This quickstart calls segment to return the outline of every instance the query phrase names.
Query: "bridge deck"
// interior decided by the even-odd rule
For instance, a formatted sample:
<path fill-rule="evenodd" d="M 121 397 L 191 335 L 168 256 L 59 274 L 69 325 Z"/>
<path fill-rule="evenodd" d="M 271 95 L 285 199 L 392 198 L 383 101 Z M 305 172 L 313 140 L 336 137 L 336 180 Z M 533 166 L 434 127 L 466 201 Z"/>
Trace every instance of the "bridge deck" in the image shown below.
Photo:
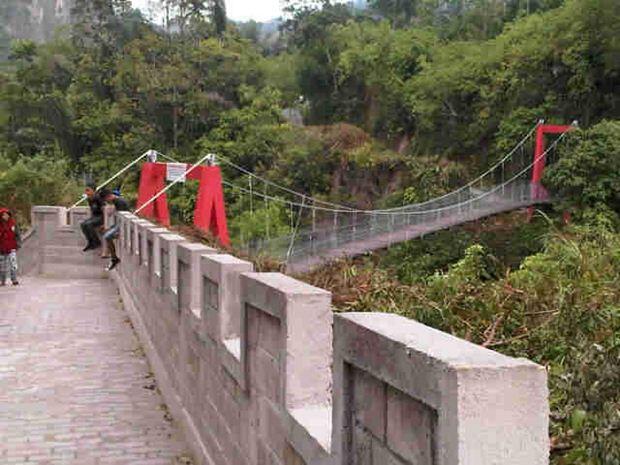
<path fill-rule="evenodd" d="M 16 464 L 64 465 L 117 464 L 166 465 L 185 463 L 185 445 L 174 425 L 166 419 L 166 412 L 145 358 L 124 311 L 120 308 L 118 294 L 108 280 L 56 280 L 25 277 L 21 287 L 0 287 L 0 464 Z"/>
<path fill-rule="evenodd" d="M 539 204 L 549 203 L 549 200 L 541 200 L 537 201 L 525 200 L 523 201 L 496 201 L 488 205 L 485 205 L 462 214 L 455 214 L 444 217 L 440 217 L 427 223 L 401 227 L 390 232 L 381 233 L 336 245 L 334 247 L 316 254 L 311 254 L 301 257 L 294 257 L 287 266 L 287 271 L 291 273 L 303 273 L 311 270 L 328 262 L 346 257 L 354 257 L 385 248 L 400 243 L 459 225 L 501 213 Z"/>

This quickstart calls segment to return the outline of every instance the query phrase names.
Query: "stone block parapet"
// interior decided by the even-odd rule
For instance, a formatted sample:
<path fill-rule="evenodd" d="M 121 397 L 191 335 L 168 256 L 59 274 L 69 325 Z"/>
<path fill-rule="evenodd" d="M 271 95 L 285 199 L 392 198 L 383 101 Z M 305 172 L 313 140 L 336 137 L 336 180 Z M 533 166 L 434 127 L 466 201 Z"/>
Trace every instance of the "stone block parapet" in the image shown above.
<path fill-rule="evenodd" d="M 45 206 L 38 206 L 32 208 L 32 230 L 20 254 L 24 259 L 28 273 L 34 273 L 49 277 L 71 278 L 75 279 L 86 278 L 105 278 L 104 266 L 98 252 L 83 253 L 82 249 L 86 242 L 81 232 L 80 225 L 89 215 L 88 207 L 79 207 L 69 210 L 63 207 Z"/>
<path fill-rule="evenodd" d="M 350 313 L 337 317 L 334 329 L 335 376 L 334 403 L 334 455 L 338 457 L 337 463 L 393 463 L 441 465 L 462 464 L 542 465 L 548 463 L 548 395 L 545 369 L 527 360 L 510 358 L 397 315 L 369 313 Z M 381 461 L 368 461 L 368 455 L 384 457 Z"/>
<path fill-rule="evenodd" d="M 330 293 L 279 273 L 254 273 L 253 264 L 192 241 L 128 213 L 119 214 L 121 266 L 112 274 L 151 363 L 161 390 L 174 416 L 183 426 L 199 464 L 222 465 L 543 465 L 548 463 L 548 399 L 546 371 L 528 360 L 507 357 L 400 316 L 380 313 L 333 314 Z M 53 212 L 41 227 L 54 228 Z"/>

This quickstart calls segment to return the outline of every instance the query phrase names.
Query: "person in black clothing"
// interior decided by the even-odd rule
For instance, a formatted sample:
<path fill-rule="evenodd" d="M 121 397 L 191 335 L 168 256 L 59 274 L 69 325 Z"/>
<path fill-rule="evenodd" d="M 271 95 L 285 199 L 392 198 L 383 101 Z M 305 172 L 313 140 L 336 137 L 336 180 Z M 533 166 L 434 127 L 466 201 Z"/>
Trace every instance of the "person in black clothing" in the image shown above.
<path fill-rule="evenodd" d="M 121 261 L 116 252 L 114 240 L 118 238 L 120 229 L 118 221 L 115 221 L 115 225 L 110 228 L 104 233 L 103 237 L 107 244 L 111 259 L 110 264 L 107 269 L 109 271 L 113 270 Z M 129 211 L 129 206 L 125 199 L 116 193 L 106 189 L 102 189 L 99 194 L 99 195 L 104 202 L 114 205 L 116 212 Z"/>
<path fill-rule="evenodd" d="M 88 185 L 85 189 L 85 193 L 91 213 L 91 217 L 83 222 L 81 224 L 81 228 L 87 242 L 84 252 L 98 248 L 101 246 L 101 242 L 99 238 L 98 231 L 104 223 L 103 214 L 103 201 L 96 191 L 96 186 L 92 185 Z"/>

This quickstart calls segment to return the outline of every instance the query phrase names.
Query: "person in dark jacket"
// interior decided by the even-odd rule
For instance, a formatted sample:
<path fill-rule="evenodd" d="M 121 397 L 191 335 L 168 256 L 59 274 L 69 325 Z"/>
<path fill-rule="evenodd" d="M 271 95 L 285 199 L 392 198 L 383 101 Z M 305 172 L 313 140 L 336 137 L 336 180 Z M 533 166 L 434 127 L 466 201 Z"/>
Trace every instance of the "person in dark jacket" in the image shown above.
<path fill-rule="evenodd" d="M 18 285 L 17 274 L 18 269 L 17 256 L 17 251 L 21 246 L 21 236 L 19 228 L 10 211 L 6 208 L 0 208 L 0 286 L 5 286 L 7 274 L 10 274 L 10 278 L 13 285 Z"/>
<path fill-rule="evenodd" d="M 103 212 L 103 207 L 104 203 L 100 195 L 96 191 L 96 185 L 88 185 L 85 189 L 85 193 L 91 213 L 91 217 L 83 222 L 81 224 L 81 228 L 87 241 L 87 245 L 83 250 L 84 252 L 98 248 L 102 245 L 99 237 L 98 230 L 104 225 Z"/>
<path fill-rule="evenodd" d="M 104 233 L 103 237 L 107 244 L 111 259 L 110 264 L 107 268 L 108 271 L 113 270 L 121 261 L 116 252 L 114 240 L 118 238 L 120 229 L 118 221 L 116 219 L 115 225 L 111 227 Z M 123 211 L 129 211 L 130 209 L 128 203 L 118 193 L 106 189 L 102 189 L 99 194 L 102 200 L 109 204 L 114 205 L 116 213 Z"/>

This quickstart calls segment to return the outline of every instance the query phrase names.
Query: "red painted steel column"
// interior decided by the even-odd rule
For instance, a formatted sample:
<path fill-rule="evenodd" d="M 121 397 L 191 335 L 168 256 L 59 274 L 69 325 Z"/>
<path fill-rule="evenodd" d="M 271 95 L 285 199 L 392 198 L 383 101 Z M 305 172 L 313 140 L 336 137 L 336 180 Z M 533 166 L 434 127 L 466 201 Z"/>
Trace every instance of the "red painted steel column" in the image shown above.
<path fill-rule="evenodd" d="M 210 232 L 219 240 L 222 245 L 227 246 L 231 245 L 227 225 L 221 172 L 219 166 L 205 166 L 200 168 L 199 176 L 200 182 L 194 217 L 194 225 L 199 229 L 206 232 Z"/>
<path fill-rule="evenodd" d="M 567 132 L 575 128 L 574 126 L 558 125 L 541 125 L 537 126 L 536 138 L 531 185 L 531 199 L 541 199 L 548 195 L 547 191 L 542 185 L 542 179 L 546 164 L 546 160 L 544 155 L 545 151 L 545 134 L 559 134 Z M 534 206 L 528 207 L 528 221 L 533 216 L 534 210 Z"/>
<path fill-rule="evenodd" d="M 136 208 L 139 208 L 158 193 L 165 188 L 166 164 L 162 163 L 145 163 L 142 167 L 138 195 L 138 199 Z M 156 220 L 160 224 L 167 227 L 170 227 L 170 218 L 166 194 L 163 194 L 151 204 L 147 206 L 140 212 L 140 216 Z"/>
<path fill-rule="evenodd" d="M 536 136 L 536 140 L 534 156 L 534 162 L 532 178 L 532 183 L 540 183 L 544 171 L 545 165 L 545 157 L 542 156 L 545 150 L 545 141 L 544 137 L 545 131 L 545 125 L 539 125 L 537 129 Z"/>

